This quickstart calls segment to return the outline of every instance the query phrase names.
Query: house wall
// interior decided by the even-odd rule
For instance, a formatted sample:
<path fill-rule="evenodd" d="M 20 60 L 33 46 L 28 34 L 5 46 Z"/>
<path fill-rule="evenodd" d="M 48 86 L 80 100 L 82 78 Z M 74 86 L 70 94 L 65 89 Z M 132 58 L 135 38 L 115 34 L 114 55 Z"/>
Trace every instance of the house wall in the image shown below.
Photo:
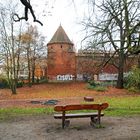
<path fill-rule="evenodd" d="M 111 62 L 113 63 L 109 63 L 104 66 L 103 67 L 105 59 L 105 58 L 103 54 L 101 53 L 89 53 L 91 54 L 85 53 L 78 53 L 77 56 L 76 61 L 77 59 L 76 64 L 77 80 L 89 80 L 94 78 L 94 79 L 101 80 L 117 80 L 118 75 L 117 63 L 118 65 L 118 59 L 117 55 Z M 137 60 L 139 59 L 135 56 L 132 56 L 126 59 L 124 66 L 124 73 L 126 73 L 130 71 L 134 65 L 137 65 Z M 98 78 L 95 78 L 96 76 Z M 116 64 L 116 66 L 115 65 L 113 64 Z M 107 59 L 108 61 L 108 58 Z"/>

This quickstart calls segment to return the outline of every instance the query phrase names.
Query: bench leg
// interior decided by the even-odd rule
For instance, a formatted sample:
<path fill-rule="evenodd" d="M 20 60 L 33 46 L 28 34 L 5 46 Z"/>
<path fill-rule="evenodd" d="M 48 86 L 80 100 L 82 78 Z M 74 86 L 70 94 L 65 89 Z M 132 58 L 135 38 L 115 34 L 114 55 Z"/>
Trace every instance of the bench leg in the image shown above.
<path fill-rule="evenodd" d="M 66 120 L 62 119 L 62 127 L 63 129 L 69 126 L 70 124 L 70 120 Z"/>
<path fill-rule="evenodd" d="M 99 117 L 91 117 L 90 125 L 94 127 L 97 127 L 97 125 L 100 125 L 100 119 L 97 118 Z"/>
<path fill-rule="evenodd" d="M 99 121 L 97 117 L 91 117 L 91 121 L 94 123 L 99 123 Z"/>
<path fill-rule="evenodd" d="M 63 111 L 62 114 L 62 127 L 64 130 L 65 124 L 65 111 Z"/>
<path fill-rule="evenodd" d="M 62 118 L 62 127 L 64 130 L 65 122 L 65 118 Z"/>
<path fill-rule="evenodd" d="M 65 111 L 63 111 L 62 114 L 62 126 L 63 130 L 64 128 L 69 126 L 70 122 L 69 120 L 66 120 L 65 115 Z"/>
<path fill-rule="evenodd" d="M 65 127 L 68 127 L 70 124 L 70 120 L 65 120 Z"/>

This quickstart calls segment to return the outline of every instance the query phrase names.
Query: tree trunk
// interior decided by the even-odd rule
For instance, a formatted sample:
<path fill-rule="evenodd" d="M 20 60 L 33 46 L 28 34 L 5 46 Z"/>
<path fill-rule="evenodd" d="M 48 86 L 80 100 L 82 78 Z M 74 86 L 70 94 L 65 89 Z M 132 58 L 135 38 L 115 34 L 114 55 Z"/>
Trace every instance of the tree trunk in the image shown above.
<path fill-rule="evenodd" d="M 17 89 L 17 85 L 16 80 L 12 80 L 12 78 L 10 78 L 8 82 L 9 84 L 9 86 L 13 95 L 16 94 L 17 94 L 16 87 Z"/>
<path fill-rule="evenodd" d="M 36 83 L 35 82 L 35 75 L 34 77 L 35 70 L 33 68 L 32 73 L 32 84 Z"/>
<path fill-rule="evenodd" d="M 16 89 L 17 85 L 16 87 L 16 84 L 14 80 L 11 88 L 12 92 L 12 94 L 17 94 Z"/>
<path fill-rule="evenodd" d="M 138 68 L 140 68 L 140 53 L 138 56 Z"/>
<path fill-rule="evenodd" d="M 120 49 L 118 53 L 119 57 L 118 55 L 119 60 L 117 61 L 119 61 L 118 68 L 118 77 L 117 84 L 117 88 L 121 88 L 119 89 L 123 88 L 123 76 L 124 68 L 125 56 L 124 51 L 125 37 L 125 32 L 123 30 L 122 25 L 121 23 L 120 30 L 120 41 L 121 39 L 120 45 Z"/>
<path fill-rule="evenodd" d="M 123 87 L 123 69 L 121 68 L 119 68 L 118 74 L 117 87 L 118 88 L 122 89 Z"/>
<path fill-rule="evenodd" d="M 117 87 L 118 88 L 123 88 L 123 79 L 124 65 L 124 61 L 125 59 L 123 50 L 124 49 L 120 50 L 119 57 L 119 61 L 118 74 Z"/>
<path fill-rule="evenodd" d="M 33 57 L 32 62 L 32 84 L 36 83 L 35 82 L 35 59 Z"/>
<path fill-rule="evenodd" d="M 29 45 L 27 49 L 27 54 L 28 68 L 28 86 L 31 87 L 32 86 L 31 81 L 31 72 L 30 59 L 30 53 L 29 55 L 30 51 L 29 47 L 30 49 L 30 44 L 27 45 Z"/>

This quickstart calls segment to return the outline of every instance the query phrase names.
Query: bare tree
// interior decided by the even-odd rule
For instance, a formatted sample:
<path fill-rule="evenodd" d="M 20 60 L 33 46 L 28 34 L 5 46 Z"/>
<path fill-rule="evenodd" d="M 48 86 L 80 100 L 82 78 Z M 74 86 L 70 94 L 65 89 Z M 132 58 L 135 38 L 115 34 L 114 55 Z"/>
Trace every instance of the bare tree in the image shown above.
<path fill-rule="evenodd" d="M 35 74 L 36 64 L 37 62 L 35 61 L 40 61 L 40 58 L 44 58 L 45 60 L 46 54 L 47 56 L 46 51 L 46 49 L 44 44 L 45 38 L 40 34 L 39 33 L 36 26 L 32 27 L 34 26 L 30 26 L 29 28 L 29 32 L 32 36 L 33 41 L 32 39 L 31 55 L 31 66 L 32 74 L 31 72 L 32 78 L 32 82 L 34 85 L 35 79 Z M 45 57 L 43 57 L 44 55 Z M 41 67 L 41 64 L 40 65 Z"/>
<path fill-rule="evenodd" d="M 30 87 L 33 83 L 34 85 L 35 79 L 35 75 L 36 61 L 40 59 L 39 58 L 44 56 L 45 54 L 46 56 L 46 52 L 44 44 L 44 37 L 40 35 L 38 31 L 36 26 L 32 27 L 34 26 L 29 26 L 26 32 L 21 35 L 21 40 L 23 45 L 24 43 L 24 55 L 26 55 L 25 60 L 26 61 L 27 59 L 28 69 L 28 83 Z"/>
<path fill-rule="evenodd" d="M 140 27 L 140 1 L 138 0 L 133 1 L 129 0 L 105 0 L 99 1 L 89 0 L 90 8 L 94 8 L 94 10 L 89 10 L 93 12 L 91 14 L 90 12 L 88 17 L 84 19 L 82 23 L 85 28 L 86 32 L 86 36 L 84 40 L 88 41 L 88 47 L 86 48 L 91 48 L 105 50 L 113 52 L 110 58 L 106 61 L 104 65 L 108 63 L 111 59 L 112 58 L 117 55 L 118 57 L 118 62 L 116 63 L 115 64 L 118 69 L 118 76 L 117 87 L 119 88 L 123 88 L 123 77 L 124 67 L 125 61 L 128 55 L 133 54 L 135 54 L 131 51 L 129 50 L 133 50 L 132 42 L 134 42 L 133 38 L 132 40 L 132 35 L 135 33 L 137 28 Z"/>
<path fill-rule="evenodd" d="M 19 65 L 20 45 L 19 41 L 18 43 L 17 41 L 14 28 L 13 13 L 15 9 L 16 6 L 11 3 L 5 7 L 2 5 L 1 4 L 0 11 L 0 27 L 1 31 L 0 35 L 1 47 L 1 53 L 0 51 L 2 58 L 3 56 L 3 65 L 5 65 L 5 73 L 10 87 L 12 92 L 12 94 L 16 94 L 17 83 L 18 79 Z"/>

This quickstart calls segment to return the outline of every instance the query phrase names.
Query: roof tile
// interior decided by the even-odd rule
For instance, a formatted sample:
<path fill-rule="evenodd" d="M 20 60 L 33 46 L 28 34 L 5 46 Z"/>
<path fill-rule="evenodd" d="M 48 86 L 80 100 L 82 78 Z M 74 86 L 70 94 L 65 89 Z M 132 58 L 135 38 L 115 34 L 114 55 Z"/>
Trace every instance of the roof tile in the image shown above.
<path fill-rule="evenodd" d="M 62 26 L 60 25 L 56 31 L 52 38 L 48 44 L 49 46 L 49 44 L 60 43 L 65 43 L 73 45 L 73 44 L 65 32 Z"/>

